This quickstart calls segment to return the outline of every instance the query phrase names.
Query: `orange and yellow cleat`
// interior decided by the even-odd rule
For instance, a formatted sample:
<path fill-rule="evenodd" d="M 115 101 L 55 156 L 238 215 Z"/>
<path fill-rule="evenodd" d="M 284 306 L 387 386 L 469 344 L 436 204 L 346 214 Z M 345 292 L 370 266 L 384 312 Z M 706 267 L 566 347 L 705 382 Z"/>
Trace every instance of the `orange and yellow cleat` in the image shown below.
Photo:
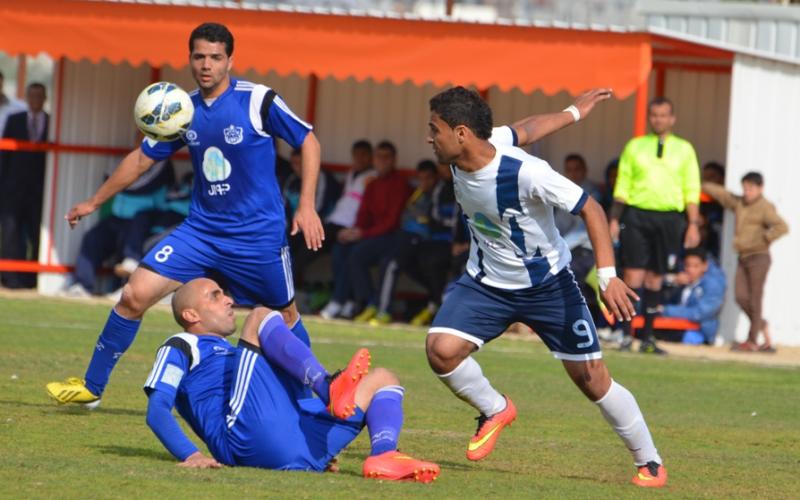
<path fill-rule="evenodd" d="M 632 480 L 633 484 L 641 487 L 652 488 L 659 488 L 665 486 L 667 481 L 668 475 L 664 466 L 653 461 L 652 461 L 638 468 L 638 473 Z"/>
<path fill-rule="evenodd" d="M 389 451 L 378 455 L 368 457 L 363 466 L 363 474 L 365 478 L 394 481 L 408 481 L 424 483 L 429 483 L 436 480 L 440 472 L 440 468 L 437 464 L 420 460 L 396 451 Z"/>
<path fill-rule="evenodd" d="M 477 418 L 478 422 L 478 426 L 475 434 L 471 439 L 469 443 L 466 455 L 469 460 L 476 461 L 483 459 L 491 453 L 498 438 L 501 432 L 505 426 L 510 426 L 512 422 L 516 419 L 517 413 L 516 409 L 512 401 L 506 396 L 504 396 L 507 403 L 506 408 L 502 411 L 490 417 L 482 415 Z"/>
<path fill-rule="evenodd" d="M 346 419 L 354 415 L 356 407 L 355 398 L 356 390 L 361 380 L 368 372 L 370 364 L 370 354 L 367 348 L 361 348 L 354 355 L 345 369 L 332 375 L 329 390 L 329 405 L 328 409 L 331 414 L 342 419 Z"/>

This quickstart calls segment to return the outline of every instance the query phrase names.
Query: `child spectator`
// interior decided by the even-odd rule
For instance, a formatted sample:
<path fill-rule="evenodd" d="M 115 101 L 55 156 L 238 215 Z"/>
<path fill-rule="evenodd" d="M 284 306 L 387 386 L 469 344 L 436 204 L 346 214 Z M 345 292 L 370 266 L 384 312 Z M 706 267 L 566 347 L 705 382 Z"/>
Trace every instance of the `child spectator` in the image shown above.
<path fill-rule="evenodd" d="M 682 342 L 688 344 L 704 344 L 713 345 L 719 326 L 719 313 L 723 304 L 726 282 L 725 275 L 712 259 L 708 259 L 706 250 L 699 248 L 686 249 L 683 271 L 677 275 L 676 283 L 684 285 L 680 295 L 680 302 L 676 304 L 668 304 L 663 306 L 662 313 L 664 317 L 683 319 L 701 324 L 699 330 L 688 330 L 683 333 Z"/>
<path fill-rule="evenodd" d="M 763 197 L 763 178 L 760 173 L 750 172 L 742 177 L 742 196 L 735 195 L 725 190 L 723 186 L 713 183 L 703 183 L 702 190 L 718 201 L 723 207 L 733 210 L 735 214 L 735 224 L 734 247 L 739 256 L 735 282 L 735 294 L 737 303 L 749 318 L 751 322 L 747 341 L 733 346 L 733 350 L 746 351 L 773 351 L 766 321 L 762 317 L 762 302 L 764 286 L 771 261 L 769 247 L 776 240 L 788 232 L 788 225 L 778 214 L 773 204 Z M 758 339 L 760 331 L 764 334 L 765 342 L 759 346 Z"/>

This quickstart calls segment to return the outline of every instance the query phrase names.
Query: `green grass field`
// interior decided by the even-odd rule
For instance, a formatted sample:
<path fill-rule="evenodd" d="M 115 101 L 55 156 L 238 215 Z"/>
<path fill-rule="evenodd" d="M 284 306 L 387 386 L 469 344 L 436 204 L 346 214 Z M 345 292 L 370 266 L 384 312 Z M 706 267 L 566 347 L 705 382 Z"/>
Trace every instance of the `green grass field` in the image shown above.
<path fill-rule="evenodd" d="M 306 320 L 319 358 L 331 369 L 344 364 L 357 346 L 365 345 L 371 348 L 373 366 L 385 366 L 397 372 L 406 388 L 406 425 L 401 440 L 401 450 L 440 463 L 443 474 L 433 485 L 379 483 L 360 478 L 360 466 L 369 446 L 363 435 L 340 456 L 340 474 L 289 473 L 244 468 L 200 471 L 179 469 L 145 424 L 146 397 L 141 389 L 159 343 L 177 330 L 166 311 L 150 311 L 133 347 L 119 363 L 101 407 L 94 411 L 56 406 L 46 398 L 44 383 L 70 375 L 81 376 L 109 307 L 51 300 L 0 299 L 0 443 L 2 498 L 208 498 L 212 497 L 341 498 L 408 497 L 466 498 L 487 497 L 637 497 L 645 493 L 627 483 L 634 473 L 629 454 L 595 407 L 573 387 L 560 366 L 540 343 L 500 339 L 476 356 L 495 386 L 513 397 L 520 413 L 516 424 L 505 432 L 492 456 L 477 464 L 464 458 L 465 445 L 474 428 L 474 411 L 449 393 L 428 369 L 423 352 L 423 330 L 359 328 Z M 668 488 L 651 494 L 684 497 L 796 497 L 800 464 L 800 370 L 626 355 L 610 352 L 605 356 L 614 376 L 637 396 L 671 476 Z"/>

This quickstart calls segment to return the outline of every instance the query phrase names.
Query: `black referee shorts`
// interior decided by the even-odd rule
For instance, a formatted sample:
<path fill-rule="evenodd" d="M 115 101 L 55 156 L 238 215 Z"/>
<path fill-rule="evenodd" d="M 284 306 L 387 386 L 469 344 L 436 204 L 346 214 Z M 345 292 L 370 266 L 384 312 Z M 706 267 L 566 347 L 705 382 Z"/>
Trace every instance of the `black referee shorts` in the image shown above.
<path fill-rule="evenodd" d="M 666 212 L 645 210 L 627 206 L 620 220 L 620 258 L 623 268 L 645 269 L 660 274 L 675 272 L 678 258 L 682 250 L 684 234 L 688 225 L 683 212 L 671 211 Z"/>

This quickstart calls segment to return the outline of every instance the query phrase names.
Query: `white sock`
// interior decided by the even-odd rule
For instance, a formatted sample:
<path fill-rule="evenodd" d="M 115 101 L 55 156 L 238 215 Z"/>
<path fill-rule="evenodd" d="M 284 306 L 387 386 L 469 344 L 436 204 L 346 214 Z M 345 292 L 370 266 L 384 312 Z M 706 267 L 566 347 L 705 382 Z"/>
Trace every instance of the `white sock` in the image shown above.
<path fill-rule="evenodd" d="M 620 437 L 632 454 L 636 465 L 641 466 L 651 461 L 661 464 L 662 460 L 658 453 L 644 418 L 632 393 L 612 380 L 611 386 L 606 395 L 596 402 L 605 418 Z"/>
<path fill-rule="evenodd" d="M 471 357 L 467 357 L 458 367 L 450 373 L 438 376 L 442 381 L 457 396 L 479 410 L 482 415 L 491 416 L 505 409 L 506 405 L 506 400 L 500 393 L 493 388 L 487 378 L 483 375 L 480 365 Z"/>

